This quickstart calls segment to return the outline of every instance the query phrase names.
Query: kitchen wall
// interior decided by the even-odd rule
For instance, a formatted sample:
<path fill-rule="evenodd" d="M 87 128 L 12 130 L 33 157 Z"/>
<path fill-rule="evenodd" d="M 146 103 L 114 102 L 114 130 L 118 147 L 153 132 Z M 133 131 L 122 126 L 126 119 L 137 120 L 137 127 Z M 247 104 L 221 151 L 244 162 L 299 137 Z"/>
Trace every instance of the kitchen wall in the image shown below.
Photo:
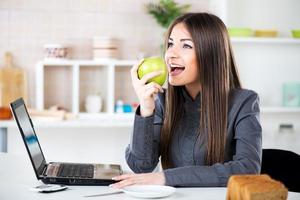
<path fill-rule="evenodd" d="M 43 58 L 43 45 L 49 43 L 59 43 L 67 46 L 71 48 L 71 58 L 78 59 L 92 59 L 92 38 L 95 36 L 111 36 L 119 39 L 120 45 L 120 53 L 122 59 L 137 59 L 141 51 L 147 56 L 159 53 L 159 46 L 162 42 L 164 30 L 160 27 L 152 17 L 146 13 L 145 6 L 150 0 L 44 0 L 0 0 L 0 66 L 4 65 L 3 53 L 9 51 L 13 53 L 15 65 L 24 68 L 28 75 L 28 83 L 29 105 L 35 106 L 35 63 Z M 205 11 L 208 7 L 208 0 L 177 0 L 178 3 L 192 4 L 191 11 Z"/>

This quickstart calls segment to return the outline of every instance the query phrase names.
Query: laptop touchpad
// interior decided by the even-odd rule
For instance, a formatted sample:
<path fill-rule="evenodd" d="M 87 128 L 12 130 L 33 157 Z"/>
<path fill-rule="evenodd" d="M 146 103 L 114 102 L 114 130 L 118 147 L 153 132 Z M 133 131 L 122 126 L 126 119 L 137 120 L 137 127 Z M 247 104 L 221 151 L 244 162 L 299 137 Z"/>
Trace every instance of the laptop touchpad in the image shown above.
<path fill-rule="evenodd" d="M 103 164 L 97 164 L 95 165 L 94 178 L 101 179 L 111 179 L 113 177 L 117 176 L 121 174 L 121 170 L 119 165 Z"/>

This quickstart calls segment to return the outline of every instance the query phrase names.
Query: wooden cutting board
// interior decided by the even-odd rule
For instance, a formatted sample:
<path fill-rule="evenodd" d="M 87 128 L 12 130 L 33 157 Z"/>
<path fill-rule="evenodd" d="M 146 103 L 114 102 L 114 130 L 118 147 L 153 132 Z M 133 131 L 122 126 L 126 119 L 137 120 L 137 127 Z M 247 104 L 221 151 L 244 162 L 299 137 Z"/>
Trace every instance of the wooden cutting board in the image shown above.
<path fill-rule="evenodd" d="M 27 98 L 27 85 L 25 73 L 21 68 L 17 68 L 13 66 L 13 63 L 12 54 L 8 52 L 5 55 L 5 65 L 4 67 L 0 67 L 0 107 L 9 107 L 10 102 L 14 101 L 18 98 L 23 97 L 26 102 Z"/>

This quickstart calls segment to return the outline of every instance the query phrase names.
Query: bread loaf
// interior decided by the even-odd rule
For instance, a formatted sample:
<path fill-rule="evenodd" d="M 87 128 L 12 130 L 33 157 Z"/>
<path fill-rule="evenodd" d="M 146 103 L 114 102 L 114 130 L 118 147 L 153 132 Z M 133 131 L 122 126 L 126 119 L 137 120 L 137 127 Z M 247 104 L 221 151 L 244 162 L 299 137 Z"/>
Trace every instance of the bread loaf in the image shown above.
<path fill-rule="evenodd" d="M 287 200 L 288 191 L 284 185 L 280 182 L 273 179 L 267 175 L 234 175 L 229 178 L 227 189 L 227 194 L 226 199 L 229 200 Z"/>

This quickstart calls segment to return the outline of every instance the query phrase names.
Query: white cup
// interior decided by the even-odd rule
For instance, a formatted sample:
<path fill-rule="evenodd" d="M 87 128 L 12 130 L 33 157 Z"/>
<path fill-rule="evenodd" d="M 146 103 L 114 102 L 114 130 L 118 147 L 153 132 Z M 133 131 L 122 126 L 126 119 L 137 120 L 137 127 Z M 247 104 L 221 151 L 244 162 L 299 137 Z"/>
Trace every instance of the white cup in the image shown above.
<path fill-rule="evenodd" d="M 85 108 L 88 113 L 97 113 L 101 111 L 102 107 L 102 100 L 101 96 L 97 95 L 88 95 L 85 100 Z"/>

